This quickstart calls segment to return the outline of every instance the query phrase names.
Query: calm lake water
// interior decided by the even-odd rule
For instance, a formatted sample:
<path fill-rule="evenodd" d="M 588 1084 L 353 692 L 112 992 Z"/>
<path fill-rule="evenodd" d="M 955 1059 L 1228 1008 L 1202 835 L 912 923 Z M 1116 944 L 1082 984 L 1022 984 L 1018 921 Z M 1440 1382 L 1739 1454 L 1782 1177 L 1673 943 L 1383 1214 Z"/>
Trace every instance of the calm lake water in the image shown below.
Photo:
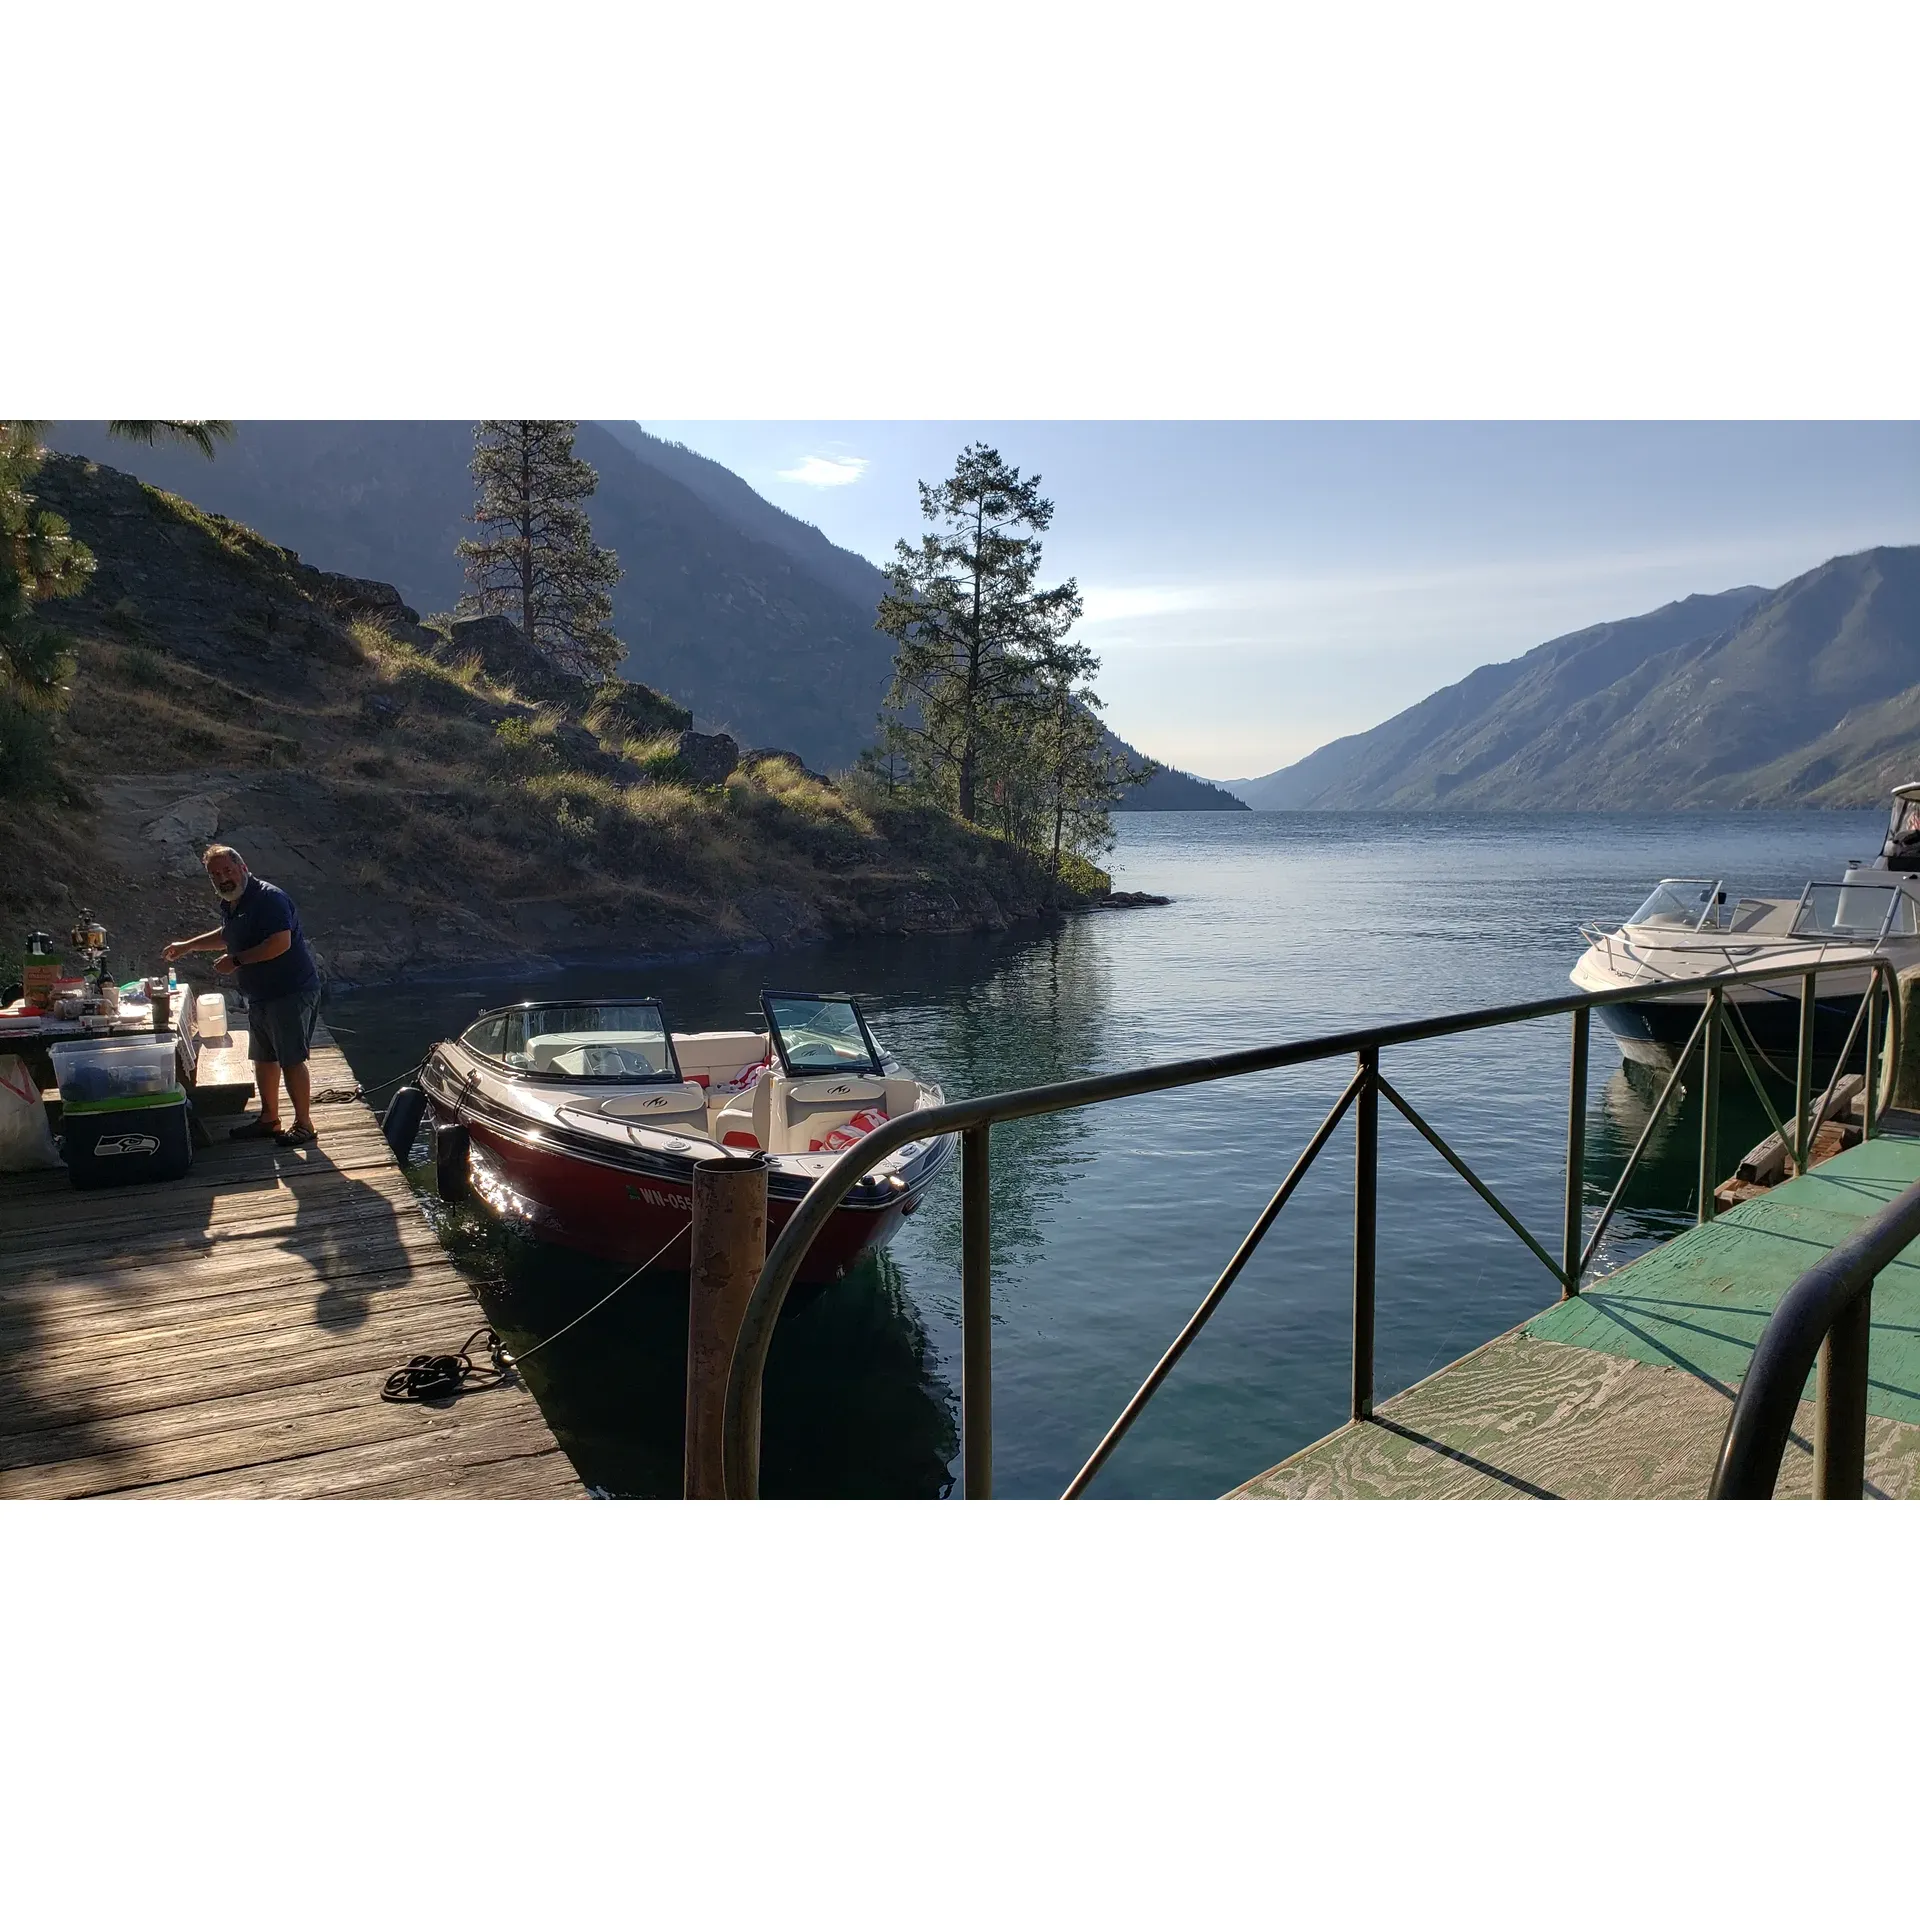
<path fill-rule="evenodd" d="M 1401 1018 L 1564 993 L 1585 918 L 1617 924 L 1664 875 L 1721 876 L 1744 893 L 1790 892 L 1878 849 L 1879 811 L 1861 813 L 1523 817 L 1237 814 L 1120 816 L 1115 886 L 1172 895 L 1171 907 L 1082 917 L 1037 935 L 851 943 L 698 965 L 579 969 L 514 983 L 372 990 L 334 1001 L 326 1014 L 362 1082 L 384 1081 L 487 1006 L 517 997 L 617 991 L 661 996 L 677 1029 L 757 1025 L 761 985 L 855 992 L 903 1062 L 956 1097 Z M 1065 1485 L 1210 1285 L 1353 1069 L 1338 1061 L 998 1128 L 993 1139 L 995 1492 L 1049 1498 Z M 958 1488 L 959 1183 L 956 1171 L 877 1260 L 789 1308 L 768 1365 L 762 1490 L 769 1495 L 940 1497 Z M 1209 1497 L 1234 1486 L 1345 1419 L 1350 1331 L 1352 1169 L 1349 1119 L 1221 1307 L 1094 1484 L 1093 1495 Z M 1557 1283 L 1416 1133 L 1382 1102 L 1376 1389 L 1383 1399 L 1557 1299 Z M 678 1495 L 685 1335 L 684 1283 L 647 1278 L 528 1364 L 527 1378 L 588 1483 L 625 1497 Z M 1550 1249 L 1558 1248 L 1569 1023 L 1559 1020 L 1394 1050 L 1384 1071 Z M 510 1344 L 529 1346 L 606 1292 L 622 1272 L 518 1239 L 475 1209 L 431 1206 Z M 1698 1135 L 1684 1095 L 1602 1247 L 1600 1269 L 1618 1265 L 1692 1220 Z M 1594 1028 L 1586 1173 L 1590 1220 L 1616 1179 L 1656 1090 L 1621 1071 L 1611 1041 Z M 1767 1128 L 1758 1103 L 1729 1077 L 1722 1114 L 1723 1174 Z"/>

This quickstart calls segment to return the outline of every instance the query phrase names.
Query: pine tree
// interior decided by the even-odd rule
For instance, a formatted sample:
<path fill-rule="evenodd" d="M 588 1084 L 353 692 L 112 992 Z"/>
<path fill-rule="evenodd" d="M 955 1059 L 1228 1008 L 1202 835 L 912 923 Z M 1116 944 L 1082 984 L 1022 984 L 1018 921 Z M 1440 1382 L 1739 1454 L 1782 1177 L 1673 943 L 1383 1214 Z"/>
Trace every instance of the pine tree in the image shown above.
<path fill-rule="evenodd" d="M 77 593 L 84 587 L 96 567 L 91 551 L 73 537 L 64 519 L 37 506 L 30 485 L 45 456 L 35 422 L 0 422 L 0 683 L 15 699 L 31 705 L 57 705 L 72 661 L 67 644 L 30 618 L 36 603 Z"/>
<path fill-rule="evenodd" d="M 594 468 L 574 454 L 574 421 L 481 421 L 475 426 L 471 470 L 479 495 L 471 516 L 481 537 L 458 543 L 470 591 L 459 602 L 462 613 L 501 614 L 517 621 L 526 640 L 562 671 L 596 683 L 611 678 L 626 650 L 612 632 L 610 589 L 622 576 L 615 554 L 592 543 L 590 520 L 582 504 L 598 485 Z"/>
<path fill-rule="evenodd" d="M 1058 889 L 1065 855 L 1098 858 L 1113 846 L 1111 811 L 1129 787 L 1145 783 L 1156 769 L 1150 759 L 1135 764 L 1112 746 L 1096 714 L 1102 703 L 1089 684 L 1054 674 L 1044 679 L 1026 742 L 1026 763 L 1037 792 L 1053 887 Z"/>
<path fill-rule="evenodd" d="M 163 442 L 193 446 L 208 459 L 214 458 L 216 443 L 230 441 L 236 436 L 232 422 L 217 420 L 194 421 L 109 421 L 106 428 L 110 436 L 151 447 Z"/>
<path fill-rule="evenodd" d="M 1039 590 L 1040 535 L 1050 526 L 1054 505 L 1040 495 L 1040 476 L 1025 479 L 992 448 L 976 442 L 961 452 L 952 475 L 937 486 L 919 484 L 922 515 L 935 526 L 916 547 L 900 540 L 875 625 L 896 640 L 895 673 L 887 698 L 886 737 L 906 757 L 917 783 L 947 796 L 962 819 L 974 823 L 981 811 L 982 776 L 995 743 L 1016 731 L 1016 714 L 1037 699 L 1037 675 L 1061 670 L 1067 633 L 1082 607 L 1074 581 Z"/>

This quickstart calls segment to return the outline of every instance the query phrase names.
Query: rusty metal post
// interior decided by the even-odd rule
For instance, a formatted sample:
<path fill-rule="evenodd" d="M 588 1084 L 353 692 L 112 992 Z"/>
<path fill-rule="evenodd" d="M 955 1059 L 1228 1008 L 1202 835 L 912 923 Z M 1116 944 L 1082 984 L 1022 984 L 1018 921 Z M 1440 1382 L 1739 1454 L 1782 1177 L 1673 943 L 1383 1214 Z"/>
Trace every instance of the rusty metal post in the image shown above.
<path fill-rule="evenodd" d="M 723 1446 L 726 1388 L 734 1351 L 745 1310 L 766 1255 L 768 1218 L 767 1167 L 758 1155 L 698 1163 L 693 1175 L 684 1456 L 684 1493 L 689 1499 L 726 1497 Z M 752 1452 L 757 1458 L 759 1442 L 758 1381 L 745 1416 L 752 1429 Z"/>
<path fill-rule="evenodd" d="M 1869 1286 L 1854 1304 L 1838 1315 L 1819 1351 L 1815 1410 L 1814 1495 L 1816 1499 L 1863 1499 L 1872 1294 Z"/>

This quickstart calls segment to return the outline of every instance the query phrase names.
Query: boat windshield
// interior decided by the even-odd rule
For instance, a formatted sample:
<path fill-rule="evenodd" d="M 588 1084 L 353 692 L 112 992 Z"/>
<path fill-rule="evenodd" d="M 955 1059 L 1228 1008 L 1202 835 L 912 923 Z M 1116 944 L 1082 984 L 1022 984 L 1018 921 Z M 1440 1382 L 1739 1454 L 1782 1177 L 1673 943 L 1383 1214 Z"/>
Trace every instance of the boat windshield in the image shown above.
<path fill-rule="evenodd" d="M 1715 908 L 1723 897 L 1718 882 L 1693 879 L 1668 879 L 1662 881 L 1628 920 L 1626 926 L 1684 930 L 1695 930 L 1712 923 Z"/>
<path fill-rule="evenodd" d="M 549 1077 L 627 1084 L 680 1080 L 681 1075 L 662 1010 L 657 1002 L 570 1002 L 528 1005 L 484 1014 L 462 1037 L 464 1045 L 514 1071 Z"/>
<path fill-rule="evenodd" d="M 1920 794 L 1900 793 L 1893 799 L 1887 835 L 1883 844 L 1882 856 L 1891 871 L 1920 871 Z"/>
<path fill-rule="evenodd" d="M 760 997 L 784 1071 L 790 1076 L 839 1073 L 884 1074 L 885 1068 L 857 1005 L 849 998 L 766 992 Z"/>
<path fill-rule="evenodd" d="M 1857 941 L 1875 941 L 1883 934 L 1911 936 L 1916 930 L 1915 901 L 1904 889 L 1880 885 L 1812 883 L 1803 895 L 1792 930 L 1795 935 L 1811 937 L 1842 937 Z"/>

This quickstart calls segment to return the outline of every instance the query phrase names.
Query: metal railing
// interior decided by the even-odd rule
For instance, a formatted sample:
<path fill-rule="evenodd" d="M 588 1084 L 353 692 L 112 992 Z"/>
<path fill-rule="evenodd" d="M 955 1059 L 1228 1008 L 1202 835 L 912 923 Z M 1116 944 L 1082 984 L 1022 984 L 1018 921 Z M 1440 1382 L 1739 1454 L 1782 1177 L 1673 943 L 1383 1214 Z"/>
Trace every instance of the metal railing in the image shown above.
<path fill-rule="evenodd" d="M 1864 1495 L 1871 1303 L 1874 1279 L 1920 1235 L 1920 1183 L 1916 1183 L 1806 1272 L 1781 1299 L 1755 1348 L 1729 1419 L 1711 1489 L 1715 1499 L 1771 1499 L 1804 1387 L 1817 1359 L 1814 1453 L 1814 1498 L 1860 1498 Z"/>
<path fill-rule="evenodd" d="M 1866 1132 L 1872 1133 L 1882 995 L 1893 1056 L 1898 1059 L 1901 1017 L 1892 962 L 1878 956 L 1742 971 L 1740 985 L 1798 982 L 1800 995 L 1794 1122 L 1789 1130 L 1769 1100 L 1736 1003 L 1726 1002 L 1727 974 L 1559 997 L 1375 1027 L 957 1101 L 889 1120 L 842 1153 L 803 1198 L 770 1251 L 748 1303 L 727 1381 L 724 1477 L 729 1498 L 757 1498 L 760 1442 L 760 1385 L 776 1322 L 802 1258 L 841 1200 L 870 1169 L 907 1143 L 954 1131 L 962 1135 L 962 1453 L 966 1496 L 990 1497 L 992 1489 L 990 1132 L 992 1125 L 1339 1057 L 1356 1055 L 1357 1069 L 1195 1312 L 1066 1488 L 1064 1499 L 1081 1495 L 1226 1295 L 1349 1109 L 1356 1111 L 1351 1417 L 1366 1420 L 1373 1409 L 1379 1098 L 1384 1095 L 1573 1297 L 1696 1050 L 1703 1055 L 1698 1220 L 1712 1218 L 1723 1038 L 1730 1041 L 1781 1141 L 1802 1171 L 1864 1022 L 1866 1029 Z M 1572 1018 L 1561 1255 L 1556 1259 L 1379 1070 L 1382 1051 L 1417 1042 L 1570 1014 Z M 1593 1008 L 1698 996 L 1705 989 L 1707 1000 L 1590 1234 L 1582 1241 L 1589 1026 Z M 1823 972 L 1868 973 L 1869 980 L 1825 1091 L 1812 1103 L 1816 977 Z"/>

